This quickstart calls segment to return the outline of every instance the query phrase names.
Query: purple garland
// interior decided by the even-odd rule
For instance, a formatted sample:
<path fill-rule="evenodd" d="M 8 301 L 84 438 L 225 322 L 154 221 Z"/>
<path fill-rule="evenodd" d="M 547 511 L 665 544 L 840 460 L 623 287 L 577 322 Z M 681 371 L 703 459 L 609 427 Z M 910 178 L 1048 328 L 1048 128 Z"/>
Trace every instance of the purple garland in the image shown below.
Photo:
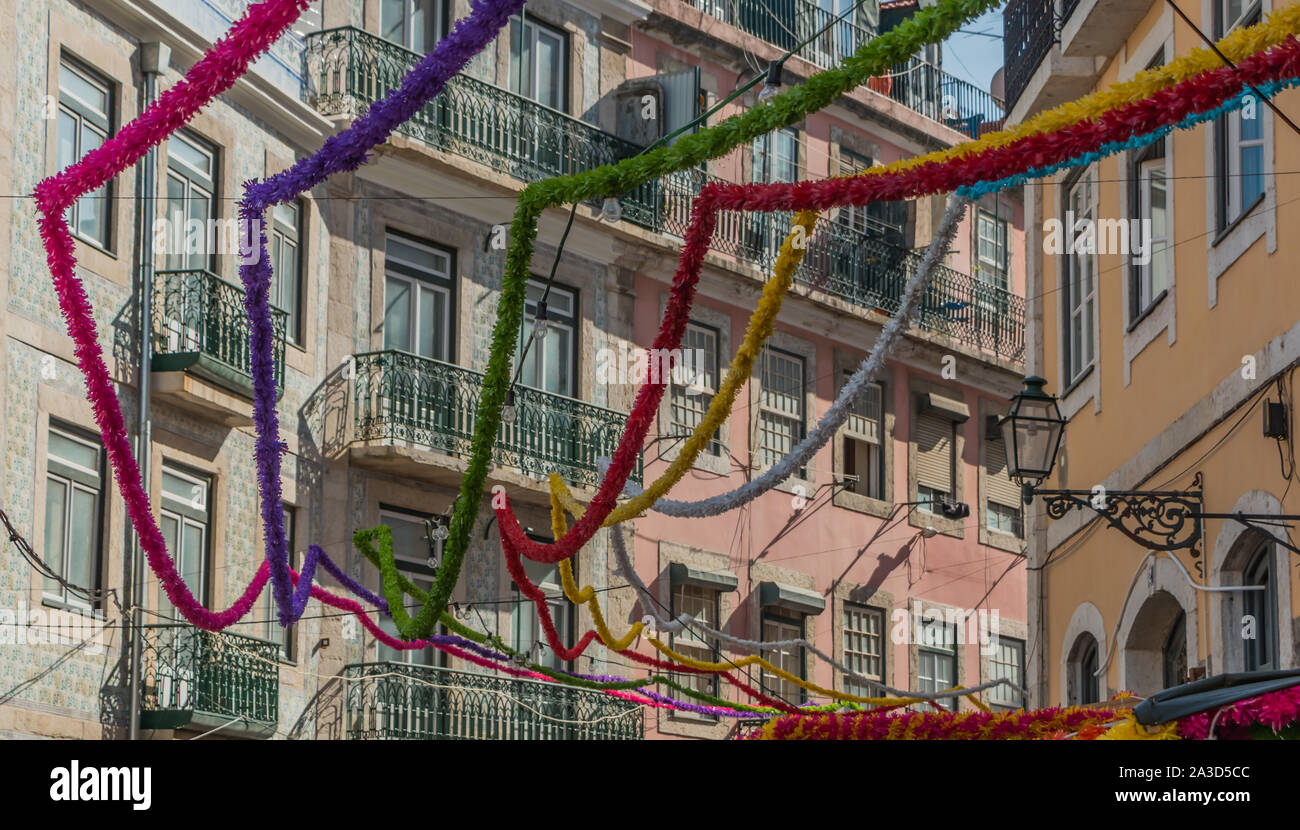
<path fill-rule="evenodd" d="M 268 290 L 272 274 L 264 223 L 265 213 L 272 205 L 288 203 L 337 173 L 355 170 L 367 161 L 372 150 L 387 141 L 392 132 L 440 93 L 449 79 L 461 71 L 473 56 L 485 49 L 525 0 L 476 0 L 466 18 L 407 74 L 400 86 L 375 103 L 346 130 L 326 140 L 318 152 L 295 163 L 292 167 L 263 181 L 248 181 L 239 209 L 244 228 L 257 228 L 261 253 L 255 263 L 242 264 L 239 273 L 245 289 L 244 305 L 250 321 L 250 358 L 254 390 L 255 452 L 270 579 L 281 625 L 287 627 L 299 619 L 305 610 L 318 562 L 356 594 L 378 605 L 378 597 L 342 575 L 342 570 L 317 546 L 310 547 L 297 589 L 292 585 L 281 503 L 280 454 L 288 449 L 279 439 L 272 327 Z"/>

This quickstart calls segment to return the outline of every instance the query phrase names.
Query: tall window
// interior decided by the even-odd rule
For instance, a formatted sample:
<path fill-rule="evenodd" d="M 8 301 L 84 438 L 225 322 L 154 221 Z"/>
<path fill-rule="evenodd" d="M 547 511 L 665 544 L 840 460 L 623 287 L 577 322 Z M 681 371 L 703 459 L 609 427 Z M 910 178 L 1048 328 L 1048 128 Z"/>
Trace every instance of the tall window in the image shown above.
<path fill-rule="evenodd" d="M 60 62 L 58 108 L 58 165 L 62 170 L 102 144 L 112 132 L 113 109 L 112 104 L 113 85 L 99 75 L 64 57 Z M 66 218 L 72 234 L 102 249 L 110 248 L 112 182 L 76 199 Z"/>
<path fill-rule="evenodd" d="M 1025 687 L 1025 644 L 1023 640 L 998 636 L 996 649 L 990 660 L 991 681 L 1004 679 L 1018 687 Z M 998 708 L 1015 709 L 1023 707 L 1025 703 L 1022 693 L 1007 685 L 1001 685 L 989 689 L 989 702 Z"/>
<path fill-rule="evenodd" d="M 166 215 L 173 238 L 185 240 L 181 247 L 169 246 L 166 261 L 166 270 L 215 269 L 215 258 L 211 243 L 214 238 L 214 221 L 217 216 L 216 200 L 218 173 L 218 159 L 216 147 L 191 132 L 183 130 L 174 134 L 168 141 L 168 164 L 166 190 Z"/>
<path fill-rule="evenodd" d="M 989 211 L 980 209 L 977 216 L 977 277 L 983 282 L 1005 290 L 1009 288 L 1009 269 L 1008 224 L 1006 219 L 1000 217 Z"/>
<path fill-rule="evenodd" d="M 1100 702 L 1100 679 L 1098 675 L 1100 650 L 1096 638 L 1090 634 L 1084 633 L 1078 638 L 1071 650 L 1068 662 L 1068 678 L 1067 699 L 1070 705 L 1086 705 Z"/>
<path fill-rule="evenodd" d="M 390 232 L 386 237 L 384 348 L 400 350 L 443 361 L 451 360 L 451 325 L 454 296 L 452 256 L 447 252 L 427 243 Z"/>
<path fill-rule="evenodd" d="M 1264 157 L 1265 141 L 1263 126 L 1264 103 L 1256 99 L 1253 106 L 1244 107 L 1216 121 L 1218 143 L 1217 176 L 1220 230 L 1224 229 L 1250 210 L 1265 193 Z M 1220 37 L 1233 29 L 1258 23 L 1261 12 L 1260 0 L 1218 0 L 1217 30 Z"/>
<path fill-rule="evenodd" d="M 692 434 L 702 420 L 716 393 L 718 378 L 718 329 L 693 322 L 688 323 L 682 342 L 682 361 L 690 371 L 675 379 L 670 388 L 670 404 L 672 432 L 683 437 Z M 720 432 L 716 432 L 704 451 L 715 457 L 721 454 Z M 688 381 L 681 384 L 677 380 Z"/>
<path fill-rule="evenodd" d="M 842 647 L 843 651 L 842 662 L 856 674 L 884 683 L 884 611 L 877 608 L 846 603 L 843 609 Z M 870 696 L 878 691 L 860 681 L 845 677 L 844 692 L 860 696 Z"/>
<path fill-rule="evenodd" d="M 956 641 L 956 626 L 947 624 L 944 620 L 922 618 L 917 639 L 917 660 L 919 691 L 932 693 L 947 690 L 956 685 L 957 660 Z M 954 697 L 935 701 L 946 709 L 955 710 L 956 704 Z"/>
<path fill-rule="evenodd" d="M 202 602 L 206 602 L 209 594 L 208 571 L 212 502 L 212 478 L 164 462 L 162 473 L 162 494 L 160 514 L 160 526 L 167 550 L 186 586 Z M 159 590 L 159 611 L 166 618 L 180 618 L 160 585 Z"/>
<path fill-rule="evenodd" d="M 800 679 L 805 679 L 805 650 L 802 646 L 779 645 L 763 649 L 763 655 L 768 662 Z M 803 638 L 803 620 L 773 616 L 765 614 L 762 623 L 762 639 L 764 643 L 780 643 Z M 789 703 L 797 704 L 805 701 L 806 689 L 764 668 L 762 672 L 762 685 L 769 695 Z"/>
<path fill-rule="evenodd" d="M 443 0 L 382 0 L 380 11 L 380 31 L 383 38 L 422 54 L 431 50 L 444 35 L 445 11 Z"/>
<path fill-rule="evenodd" d="M 696 585 L 675 584 L 672 591 L 671 613 L 674 619 L 683 614 L 689 614 L 700 624 L 715 629 L 719 628 L 720 610 L 720 593 L 716 590 Z M 699 661 L 710 662 L 715 660 L 718 643 L 714 638 L 707 638 L 695 626 L 689 626 L 671 635 L 670 645 L 673 649 Z M 718 694 L 718 676 L 714 674 L 681 673 L 675 676 L 675 680 L 685 686 L 714 696 Z"/>
<path fill-rule="evenodd" d="M 550 108 L 564 112 L 567 107 L 567 36 L 561 31 L 526 16 L 521 36 L 519 17 L 511 18 L 510 35 L 511 59 L 509 85 L 510 90 Z"/>
<path fill-rule="evenodd" d="M 1244 639 L 1245 671 L 1266 670 L 1280 668 L 1279 655 L 1277 583 L 1277 576 L 1274 571 L 1273 542 L 1269 540 L 1263 543 L 1252 556 L 1243 573 L 1242 585 L 1247 586 L 1261 586 L 1263 590 L 1242 591 L 1244 615 L 1253 620 L 1255 637 Z"/>
<path fill-rule="evenodd" d="M 263 595 L 263 604 L 264 624 L 263 639 L 279 643 L 279 655 L 282 660 L 288 661 L 294 659 L 294 627 L 285 628 L 280 625 L 278 615 L 278 608 L 269 584 Z M 283 524 L 290 567 L 296 569 L 298 565 L 298 558 L 296 548 L 296 508 L 286 503 L 283 506 Z"/>
<path fill-rule="evenodd" d="M 286 331 L 289 341 L 301 344 L 303 335 L 301 328 L 302 260 L 301 251 L 302 223 L 302 204 L 300 200 L 289 204 L 277 205 L 273 208 L 270 235 L 270 251 L 273 271 L 270 289 L 270 304 L 288 313 Z"/>
<path fill-rule="evenodd" d="M 1169 286 L 1169 273 L 1170 225 L 1168 219 L 1168 180 L 1163 138 L 1144 150 L 1138 157 L 1133 172 L 1137 190 L 1136 195 L 1137 219 L 1150 227 L 1150 250 L 1141 253 L 1133 266 L 1133 282 L 1131 318 L 1135 319 L 1149 308 Z"/>
<path fill-rule="evenodd" d="M 986 433 L 983 443 L 986 523 L 987 528 L 1019 537 L 1023 536 L 1020 489 L 1009 477 L 1005 445 L 999 433 Z"/>
<path fill-rule="evenodd" d="M 1076 251 L 1066 257 L 1065 311 L 1066 317 L 1065 359 L 1067 376 L 1070 382 L 1078 378 L 1095 358 L 1094 323 L 1096 300 L 1096 261 L 1090 245 L 1076 246 Z M 1076 228 L 1091 228 L 1091 233 L 1096 234 L 1096 194 L 1093 171 L 1090 167 L 1069 189 L 1067 201 L 1067 220 L 1063 229 L 1068 238 L 1076 236 Z"/>
<path fill-rule="evenodd" d="M 759 396 L 759 460 L 761 466 L 768 467 L 787 455 L 804 436 L 805 420 L 805 364 L 802 357 L 771 347 L 764 347 L 762 359 L 761 386 Z"/>
<path fill-rule="evenodd" d="M 552 393 L 574 398 L 577 356 L 576 341 L 578 329 L 578 308 L 576 292 L 553 284 L 546 300 L 546 334 L 540 339 L 533 336 L 538 308 L 545 290 L 545 283 L 537 280 L 529 280 L 526 287 L 525 318 L 516 354 L 523 355 L 530 336 L 534 339 L 524 358 L 519 377 L 521 384 Z"/>
<path fill-rule="evenodd" d="M 436 571 L 430 564 L 430 548 L 425 522 L 431 515 L 384 507 L 380 508 L 380 523 L 392 531 L 394 557 L 398 570 L 423 591 L 431 590 Z M 424 666 L 446 666 L 446 653 L 431 647 L 418 650 L 396 650 L 381 642 L 378 645 L 378 660 Z M 386 616 L 380 619 L 382 630 L 395 637 L 399 636 L 393 620 Z M 406 601 L 413 606 L 416 601 L 407 596 Z M 435 545 L 439 551 L 443 541 L 436 541 Z M 407 613 L 414 613 L 411 607 Z"/>
<path fill-rule="evenodd" d="M 1162 667 L 1164 688 L 1170 688 L 1187 682 L 1188 677 L 1186 631 L 1186 619 L 1184 613 L 1180 609 L 1171 627 L 1162 648 Z"/>
<path fill-rule="evenodd" d="M 102 518 L 103 454 L 99 444 L 74 431 L 51 426 L 48 434 L 47 473 L 45 493 L 45 521 L 44 562 L 66 582 L 83 589 L 94 590 L 99 587 Z M 90 607 L 86 599 L 65 589 L 58 581 L 45 576 L 43 592 L 46 597 L 85 608 Z"/>
<path fill-rule="evenodd" d="M 846 228 L 881 239 L 890 244 L 898 246 L 904 246 L 904 229 L 907 219 L 907 201 L 875 201 L 864 207 L 847 206 L 839 208 L 836 222 Z M 843 177 L 854 176 L 867 170 L 873 166 L 872 159 L 843 147 L 840 147 L 839 175 Z"/>
<path fill-rule="evenodd" d="M 920 502 L 918 509 L 938 514 L 943 501 L 952 499 L 954 495 L 955 460 L 955 426 L 952 421 L 929 413 L 922 412 L 916 414 L 913 426 L 914 433 L 917 491 L 915 501 Z"/>
<path fill-rule="evenodd" d="M 877 499 L 883 499 L 884 460 L 883 445 L 883 387 L 877 383 L 871 383 L 853 403 L 843 434 L 843 472 L 848 482 L 847 489 L 855 493 Z M 845 383 L 853 375 L 852 371 L 846 370 L 844 376 Z"/>
<path fill-rule="evenodd" d="M 798 132 L 788 127 L 755 138 L 752 143 L 753 157 L 753 181 L 766 183 L 777 182 L 793 182 L 797 180 L 798 172 Z"/>
<path fill-rule="evenodd" d="M 515 584 L 513 588 L 515 599 L 512 615 L 512 646 L 518 652 L 528 652 L 536 646 L 540 647 L 539 663 L 555 670 L 565 670 L 568 664 L 553 651 L 542 628 L 538 608 L 533 600 L 523 596 Z M 524 558 L 523 565 L 529 579 L 545 593 L 547 605 L 553 622 L 561 640 L 567 645 L 573 642 L 576 635 L 576 607 L 564 596 L 558 564 L 537 563 Z M 570 561 L 578 580 L 578 562 L 575 556 Z M 529 535 L 536 541 L 547 542 L 552 540 Z"/>

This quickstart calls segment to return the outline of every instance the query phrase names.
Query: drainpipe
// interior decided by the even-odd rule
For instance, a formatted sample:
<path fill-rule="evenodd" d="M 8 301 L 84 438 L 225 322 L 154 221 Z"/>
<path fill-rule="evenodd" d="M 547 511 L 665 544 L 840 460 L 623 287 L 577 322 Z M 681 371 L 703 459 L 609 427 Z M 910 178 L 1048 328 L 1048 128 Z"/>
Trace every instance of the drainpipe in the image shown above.
<path fill-rule="evenodd" d="M 156 213 L 157 167 L 157 147 L 149 148 L 141 164 L 140 191 L 136 197 L 138 233 L 140 333 L 140 351 L 138 369 L 139 408 L 137 461 L 147 493 L 151 476 L 150 380 L 151 376 L 152 297 L 154 276 L 153 219 Z M 141 603 L 143 599 L 143 575 L 144 553 L 139 544 L 138 530 L 124 557 L 123 590 L 126 608 L 130 609 L 130 668 L 127 678 L 130 687 L 129 740 L 139 740 L 141 683 Z M 157 80 L 169 65 L 170 48 L 161 42 L 142 43 L 138 51 L 143 82 L 142 109 L 152 105 L 157 97 Z"/>

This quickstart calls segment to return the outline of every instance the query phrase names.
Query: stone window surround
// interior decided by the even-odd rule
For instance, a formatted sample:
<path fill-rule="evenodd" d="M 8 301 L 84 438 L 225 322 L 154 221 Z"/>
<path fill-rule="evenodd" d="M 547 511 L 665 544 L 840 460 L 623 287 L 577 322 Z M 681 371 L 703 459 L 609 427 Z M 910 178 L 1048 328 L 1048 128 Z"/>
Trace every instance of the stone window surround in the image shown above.
<path fill-rule="evenodd" d="M 979 402 L 977 428 L 979 432 L 980 456 L 977 468 L 978 490 L 979 497 L 977 507 L 972 512 L 977 513 L 978 540 L 980 544 L 1018 555 L 1026 555 L 1028 531 L 1025 513 L 1025 505 L 1021 503 L 1017 505 L 1021 509 L 1023 538 L 989 528 L 987 522 L 988 488 L 986 484 L 988 473 L 985 451 L 984 423 L 988 416 L 1002 417 L 1008 413 L 1009 405 L 982 397 Z"/>
<path fill-rule="evenodd" d="M 966 609 L 929 599 L 917 597 L 909 597 L 906 604 L 907 618 L 908 682 L 906 688 L 919 691 L 919 663 L 920 631 L 912 627 L 917 618 L 924 618 L 927 612 L 936 610 L 944 613 L 943 621 L 946 625 L 948 612 L 965 612 Z M 964 679 L 967 666 L 965 637 L 969 627 L 969 623 L 964 626 L 958 623 L 956 632 L 954 681 L 955 685 L 968 685 Z M 958 698 L 957 711 L 968 709 L 971 705 L 963 698 Z"/>
<path fill-rule="evenodd" d="M 718 384 L 727 372 L 731 352 L 731 316 L 724 311 L 706 305 L 697 300 L 690 312 L 690 320 L 717 329 Z M 732 438 L 731 433 L 732 417 L 727 417 L 719 429 L 720 453 L 716 457 L 705 450 L 696 457 L 692 468 L 723 476 L 731 475 L 731 462 Z M 671 403 L 671 389 L 663 396 L 658 410 L 657 435 L 668 435 L 672 430 Z M 683 441 L 666 441 L 660 442 L 653 457 L 670 463 L 678 457 Z M 659 294 L 659 319 L 663 319 L 669 295 L 666 291 Z M 630 348 L 640 348 L 634 344 L 630 344 Z"/>
<path fill-rule="evenodd" d="M 882 475 L 882 498 L 878 499 L 852 492 L 845 487 L 835 486 L 832 501 L 834 505 L 880 518 L 888 518 L 894 511 L 895 497 L 894 486 L 895 456 L 895 417 L 894 390 L 888 378 L 878 379 L 882 387 L 882 412 L 881 449 L 884 461 Z M 834 393 L 837 398 L 844 384 L 844 372 L 856 370 L 862 358 L 836 347 L 833 351 L 834 377 Z M 832 444 L 833 479 L 837 482 L 843 481 L 845 463 L 844 450 L 844 425 L 836 431 Z M 888 375 L 883 370 L 880 375 Z"/>
<path fill-rule="evenodd" d="M 1083 601 L 1077 606 L 1067 627 L 1061 643 L 1059 667 L 1059 688 L 1058 693 L 1060 706 L 1069 706 L 1069 690 L 1072 665 L 1070 655 L 1075 645 L 1083 634 L 1089 634 L 1094 637 L 1098 645 L 1099 662 L 1104 661 L 1109 650 L 1109 641 L 1102 616 L 1098 608 L 1090 601 Z M 1108 688 L 1108 671 L 1103 670 L 1098 678 L 1099 696 L 1102 700 L 1108 699 L 1110 695 Z"/>
<path fill-rule="evenodd" d="M 672 608 L 672 582 L 669 573 L 670 564 L 678 563 L 718 571 L 732 571 L 731 557 L 725 553 L 711 551 L 661 539 L 657 544 L 658 557 L 657 580 L 649 584 L 662 605 L 657 610 L 663 615 L 665 608 Z M 712 720 L 694 713 L 671 710 L 657 710 L 658 731 L 665 734 L 695 738 L 724 739 L 734 725 L 727 719 Z M 715 625 L 721 630 L 728 630 L 727 622 L 742 604 L 739 595 L 734 592 L 719 591 L 719 618 Z M 726 697 L 726 684 L 719 683 L 719 696 Z M 634 602 L 638 620 L 640 605 Z"/>
<path fill-rule="evenodd" d="M 1030 657 L 1029 656 L 1029 628 L 1026 622 L 1002 618 L 999 614 L 997 623 L 998 627 L 997 636 L 1005 635 L 1009 638 L 1020 640 L 1024 649 L 1024 661 L 1022 679 L 1022 685 L 1028 690 L 1030 685 L 1028 679 Z M 981 646 L 979 664 L 980 672 L 978 685 L 994 680 L 993 665 L 994 654 L 986 654 Z M 991 689 L 981 694 L 981 699 L 992 706 L 990 699 Z"/>
<path fill-rule="evenodd" d="M 919 402 L 923 394 L 934 393 L 966 402 L 965 392 L 961 387 L 930 380 L 913 374 L 908 377 L 909 434 L 907 441 L 908 485 L 906 501 L 914 501 L 918 489 L 917 468 L 917 446 L 914 435 L 915 427 L 920 410 Z M 919 508 L 908 510 L 908 522 L 911 527 L 922 529 L 931 526 L 943 535 L 964 540 L 967 519 L 948 519 L 940 514 L 923 511 Z M 966 497 L 965 474 L 967 465 L 964 460 L 966 443 L 966 433 L 975 419 L 973 417 L 961 424 L 954 423 L 954 449 L 953 492 L 949 497 L 956 502 L 964 502 Z"/>
<path fill-rule="evenodd" d="M 804 435 L 816 424 L 819 413 L 816 387 L 820 379 L 817 370 L 816 347 L 812 342 L 779 329 L 772 332 L 766 344 L 799 357 L 804 360 Z M 752 471 L 760 473 L 768 468 L 760 464 L 760 399 L 763 358 L 761 353 L 754 363 L 749 381 L 749 463 Z M 797 488 L 801 488 L 803 497 L 811 501 L 816 492 L 817 468 L 817 459 L 815 454 L 804 468 L 804 476 L 793 475 L 773 488 L 778 491 L 799 495 Z"/>
<path fill-rule="evenodd" d="M 1218 130 L 1211 130 L 1205 143 L 1206 182 L 1217 184 L 1205 187 L 1206 207 L 1206 247 L 1209 308 L 1214 308 L 1218 303 L 1219 279 L 1262 237 L 1266 237 L 1266 252 L 1271 255 L 1277 252 L 1277 197 L 1275 171 L 1276 146 L 1273 113 L 1261 101 L 1257 108 L 1258 116 L 1263 119 L 1265 192 L 1262 199 L 1221 231 L 1218 200 Z M 1215 11 L 1219 4 L 1218 0 L 1202 0 L 1202 20 L 1215 20 Z M 1273 0 L 1260 0 L 1260 16 L 1265 18 L 1273 8 Z"/>
<path fill-rule="evenodd" d="M 749 639 L 762 642 L 763 634 L 764 608 L 761 604 L 761 596 L 758 587 L 762 581 L 770 581 L 791 585 L 805 590 L 817 592 L 815 577 L 807 573 L 756 560 L 750 564 L 748 578 L 744 583 L 750 592 L 741 602 L 747 606 L 749 631 Z M 811 643 L 817 643 L 816 633 L 817 621 L 826 615 L 824 610 L 821 614 L 803 614 L 798 616 L 802 621 L 804 639 Z M 816 677 L 817 655 L 810 650 L 804 649 L 804 678 L 811 679 Z M 775 615 L 791 617 L 793 612 Z M 834 629 L 834 620 L 830 624 Z"/>
<path fill-rule="evenodd" d="M 838 661 L 845 664 L 843 618 L 846 605 L 850 604 L 878 609 L 882 612 L 882 654 L 883 662 L 881 684 L 892 685 L 891 679 L 896 677 L 894 644 L 891 635 L 895 598 L 891 592 L 883 590 L 868 591 L 866 586 L 841 581 L 833 589 L 829 604 L 831 613 L 832 653 Z M 834 669 L 834 688 L 843 691 L 847 686 L 847 675 L 839 669 Z"/>

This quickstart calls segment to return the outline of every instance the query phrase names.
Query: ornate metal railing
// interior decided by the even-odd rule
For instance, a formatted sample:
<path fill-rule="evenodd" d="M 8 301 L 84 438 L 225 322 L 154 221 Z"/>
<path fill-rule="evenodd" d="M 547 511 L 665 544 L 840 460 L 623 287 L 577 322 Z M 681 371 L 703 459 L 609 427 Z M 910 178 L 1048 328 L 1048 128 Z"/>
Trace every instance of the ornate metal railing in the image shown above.
<path fill-rule="evenodd" d="M 355 441 L 404 441 L 460 457 L 468 457 L 483 378 L 483 374 L 459 366 L 398 351 L 378 351 L 354 356 Z M 540 477 L 553 471 L 578 484 L 597 486 L 602 478 L 595 460 L 612 456 L 625 430 L 627 415 L 567 397 L 515 385 L 515 420 L 501 425 L 494 450 L 495 462 Z M 632 479 L 641 482 L 642 463 L 639 458 Z"/>
<path fill-rule="evenodd" d="M 152 367 L 155 371 L 192 371 L 243 393 L 252 393 L 248 320 L 244 305 L 244 291 L 207 270 L 196 270 L 160 271 L 155 274 L 152 313 L 153 354 Z M 272 308 L 276 388 L 283 388 L 285 338 L 287 313 Z"/>
<path fill-rule="evenodd" d="M 1003 11 L 1004 27 L 1004 81 L 1007 110 L 1013 107 L 1044 58 L 1059 39 L 1060 24 L 1074 7 L 1074 3 L 1068 3 L 1065 15 L 1057 15 L 1056 0 L 1010 0 Z"/>
<path fill-rule="evenodd" d="M 579 172 L 623 159 L 636 153 L 640 148 L 594 126 L 512 92 L 462 74 L 451 78 L 440 95 L 398 128 L 400 132 L 446 152 L 475 161 L 526 182 Z M 411 68 L 424 56 L 355 27 L 341 27 L 309 34 L 306 43 L 307 78 L 312 86 L 308 94 L 321 114 L 353 116 L 400 84 Z"/>
<path fill-rule="evenodd" d="M 273 642 L 222 632 L 212 632 L 181 624 L 143 625 L 141 633 L 141 724 L 147 728 L 175 728 L 190 722 L 197 716 L 205 715 L 229 721 L 240 717 L 251 724 L 272 725 L 278 723 L 279 645 Z"/>
<path fill-rule="evenodd" d="M 347 665 L 342 672 L 346 685 L 345 728 L 348 739 L 603 740 L 638 740 L 644 738 L 644 720 L 641 706 L 600 693 L 537 681 L 512 679 L 497 675 L 483 675 L 437 667 L 386 662 Z"/>
<path fill-rule="evenodd" d="M 808 0 L 685 0 L 691 5 L 787 51 L 812 38 L 810 42 L 798 49 L 795 54 L 823 68 L 835 68 L 862 45 L 875 37 L 873 29 L 848 17 L 839 21 L 837 15 Z M 1004 113 L 1000 104 L 990 93 L 947 73 L 932 63 L 914 57 L 893 67 L 887 75 L 872 79 L 867 86 L 929 118 L 961 131 L 974 138 L 1000 124 Z"/>

